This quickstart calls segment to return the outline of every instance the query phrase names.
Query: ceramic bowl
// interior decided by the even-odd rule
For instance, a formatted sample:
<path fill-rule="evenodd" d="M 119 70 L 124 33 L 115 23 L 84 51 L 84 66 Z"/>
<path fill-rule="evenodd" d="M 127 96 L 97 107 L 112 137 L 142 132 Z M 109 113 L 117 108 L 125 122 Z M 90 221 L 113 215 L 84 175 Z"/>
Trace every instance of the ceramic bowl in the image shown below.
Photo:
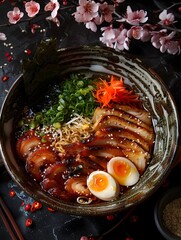
<path fill-rule="evenodd" d="M 160 198 L 157 203 L 155 207 L 154 213 L 154 217 L 156 225 L 159 231 L 166 240 L 181 240 L 180 222 L 181 220 L 181 185 L 179 186 L 172 187 L 165 192 Z"/>
<path fill-rule="evenodd" d="M 135 186 L 131 188 L 124 194 L 114 201 L 97 204 L 83 205 L 69 203 L 61 201 L 46 194 L 37 183 L 33 181 L 26 172 L 24 166 L 16 157 L 13 150 L 12 136 L 13 130 L 13 124 L 14 120 L 18 114 L 22 110 L 22 106 L 27 94 L 25 90 L 25 83 L 22 75 L 15 81 L 5 99 L 1 109 L 0 129 L 1 153 L 4 164 L 12 179 L 19 184 L 22 189 L 35 199 L 37 199 L 43 203 L 65 213 L 79 215 L 107 215 L 122 211 L 140 203 L 153 194 L 154 191 L 159 187 L 163 180 L 167 175 L 173 163 L 174 157 L 178 146 L 179 130 L 178 114 L 176 108 L 175 103 L 170 93 L 162 80 L 152 71 L 145 67 L 141 61 L 126 54 L 121 53 L 109 48 L 96 46 L 81 46 L 83 47 L 68 49 L 59 49 L 58 56 L 59 69 L 62 75 L 74 72 L 80 72 L 88 74 L 101 74 L 99 73 L 112 74 L 124 78 L 126 83 L 137 92 L 139 92 L 144 100 L 144 105 L 151 113 L 156 137 L 151 161 L 143 175 Z M 42 89 L 34 86 L 34 90 L 40 91 Z M 29 84 L 29 90 L 32 84 Z"/>

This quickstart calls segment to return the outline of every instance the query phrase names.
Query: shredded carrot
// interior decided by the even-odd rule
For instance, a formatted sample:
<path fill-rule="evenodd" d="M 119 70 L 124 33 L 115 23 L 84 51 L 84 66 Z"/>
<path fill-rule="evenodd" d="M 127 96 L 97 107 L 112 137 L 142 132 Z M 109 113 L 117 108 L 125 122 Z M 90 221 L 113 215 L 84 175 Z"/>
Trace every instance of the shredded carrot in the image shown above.
<path fill-rule="evenodd" d="M 106 80 L 100 79 L 100 81 L 95 83 L 97 88 L 94 94 L 94 96 L 99 103 L 104 107 L 108 106 L 108 107 L 114 102 L 122 104 L 131 104 L 129 105 L 140 103 L 139 95 L 138 95 L 132 92 L 134 91 L 128 90 L 127 90 L 125 86 L 122 77 L 121 79 L 117 79 L 113 76 L 111 76 L 111 78 L 109 82 Z"/>

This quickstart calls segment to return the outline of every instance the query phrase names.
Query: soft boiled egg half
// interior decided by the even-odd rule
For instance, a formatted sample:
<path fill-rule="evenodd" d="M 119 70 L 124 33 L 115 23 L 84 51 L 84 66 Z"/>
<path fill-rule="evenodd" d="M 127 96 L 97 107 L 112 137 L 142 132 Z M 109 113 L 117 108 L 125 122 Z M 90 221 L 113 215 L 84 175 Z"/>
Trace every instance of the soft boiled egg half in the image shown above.
<path fill-rule="evenodd" d="M 128 159 L 124 157 L 113 157 L 112 160 L 111 158 L 107 164 L 107 171 L 117 180 L 120 185 L 125 186 L 131 186 L 135 184 L 136 184 L 139 179 L 140 175 L 135 165 Z"/>
<path fill-rule="evenodd" d="M 87 185 L 91 193 L 98 198 L 105 201 L 110 201 L 114 199 L 119 195 L 120 189 L 119 185 L 115 179 L 108 173 L 103 171 L 98 170 L 93 172 L 88 176 L 87 183 Z"/>

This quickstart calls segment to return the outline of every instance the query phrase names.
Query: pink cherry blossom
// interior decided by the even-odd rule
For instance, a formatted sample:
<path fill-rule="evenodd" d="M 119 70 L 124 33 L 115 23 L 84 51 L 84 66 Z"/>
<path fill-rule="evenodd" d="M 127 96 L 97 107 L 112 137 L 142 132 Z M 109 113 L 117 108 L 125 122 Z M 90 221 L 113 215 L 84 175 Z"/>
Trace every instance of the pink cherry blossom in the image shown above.
<path fill-rule="evenodd" d="M 1 32 L 0 33 L 0 40 L 3 41 L 7 40 L 7 38 L 5 34 Z"/>
<path fill-rule="evenodd" d="M 114 5 L 115 7 L 120 6 L 118 5 L 126 0 L 114 0 Z M 102 1 L 101 0 L 101 2 L 102 2 Z"/>
<path fill-rule="evenodd" d="M 175 36 L 175 32 L 171 32 L 168 36 L 167 34 L 167 30 L 164 29 L 158 32 L 154 32 L 152 37 L 151 39 L 152 45 L 156 48 L 161 49 L 159 50 L 163 53 L 167 51 L 169 54 L 173 54 L 174 55 L 178 53 L 179 55 L 180 53 L 180 46 L 179 42 L 174 40 L 173 37 Z"/>
<path fill-rule="evenodd" d="M 167 26 L 173 23 L 174 23 L 174 21 L 175 19 L 173 14 L 171 13 L 167 13 L 167 10 L 164 10 L 160 13 L 159 18 L 161 21 L 158 23 L 160 23 Z"/>
<path fill-rule="evenodd" d="M 24 15 L 24 13 L 20 11 L 21 10 L 17 7 L 14 7 L 13 11 L 9 11 L 7 14 L 8 19 L 9 17 L 9 22 L 12 24 L 16 24 Z"/>
<path fill-rule="evenodd" d="M 121 27 L 120 29 L 116 29 L 114 48 L 117 50 L 125 50 L 123 49 L 129 50 L 129 45 L 130 41 L 128 37 L 127 36 L 127 29 L 123 28 L 123 30 Z"/>
<path fill-rule="evenodd" d="M 92 30 L 90 31 L 96 32 L 97 30 L 97 26 L 94 21 L 90 21 L 90 22 L 85 23 L 86 28 Z"/>
<path fill-rule="evenodd" d="M 160 45 L 160 50 L 163 54 L 166 51 L 170 54 L 176 55 L 174 54 L 179 53 L 180 53 L 180 46 L 178 41 L 176 41 L 172 40 L 175 34 L 175 32 L 172 32 L 168 35 L 160 38 L 160 42 L 161 46 Z"/>
<path fill-rule="evenodd" d="M 159 31 L 153 31 L 152 33 L 151 42 L 154 47 L 159 49 L 161 46 L 160 39 L 161 37 L 165 37 L 167 33 L 167 30 L 165 29 L 163 29 Z"/>
<path fill-rule="evenodd" d="M 132 11 L 131 7 L 129 6 L 127 6 L 126 16 L 123 18 L 119 20 L 117 20 L 121 22 L 125 21 L 132 25 L 139 25 L 140 23 L 144 23 L 148 20 L 147 13 L 146 11 L 142 10 Z"/>
<path fill-rule="evenodd" d="M 104 21 L 102 16 L 98 16 L 91 21 L 85 23 L 86 28 L 92 30 L 90 31 L 96 32 L 97 30 L 97 25 L 103 24 L 101 23 Z"/>
<path fill-rule="evenodd" d="M 153 29 L 154 31 L 155 27 L 149 24 L 145 24 L 142 26 L 132 26 L 128 31 L 127 35 L 129 38 L 133 37 L 135 39 L 140 40 L 144 42 L 149 41 L 152 35 L 151 34 Z"/>
<path fill-rule="evenodd" d="M 127 35 L 128 35 L 129 38 L 133 37 L 133 38 L 138 40 L 141 39 L 141 38 L 143 34 L 143 28 L 140 26 L 132 26 L 128 31 Z"/>
<path fill-rule="evenodd" d="M 74 13 L 73 14 L 75 18 L 76 21 L 79 22 L 90 22 L 92 19 L 97 17 L 98 16 L 99 4 L 94 2 L 95 1 L 87 0 L 79 0 L 79 6 L 75 9 L 78 10 Z"/>
<path fill-rule="evenodd" d="M 114 47 L 113 42 L 114 44 L 115 34 L 115 29 L 113 29 L 112 25 L 111 25 L 107 27 L 103 27 L 102 26 L 101 31 L 103 31 L 102 37 L 99 38 L 101 42 L 105 44 L 107 47 L 111 47 L 112 48 Z"/>
<path fill-rule="evenodd" d="M 104 4 L 100 4 L 100 7 L 99 7 L 103 16 L 104 16 L 104 20 L 107 22 L 111 22 L 112 20 L 112 14 L 114 13 L 115 9 L 116 8 L 112 5 L 110 5 L 106 2 L 102 3 Z"/>
<path fill-rule="evenodd" d="M 31 2 L 26 2 L 25 5 L 25 9 L 29 17 L 33 17 L 38 14 L 38 13 L 40 9 L 40 4 L 34 1 L 29 1 Z"/>
<path fill-rule="evenodd" d="M 54 18 L 57 16 L 57 13 L 60 7 L 60 5 L 58 1 L 56 0 L 49 0 L 51 1 L 47 4 L 46 5 L 44 9 L 46 11 L 51 11 L 51 17 Z"/>

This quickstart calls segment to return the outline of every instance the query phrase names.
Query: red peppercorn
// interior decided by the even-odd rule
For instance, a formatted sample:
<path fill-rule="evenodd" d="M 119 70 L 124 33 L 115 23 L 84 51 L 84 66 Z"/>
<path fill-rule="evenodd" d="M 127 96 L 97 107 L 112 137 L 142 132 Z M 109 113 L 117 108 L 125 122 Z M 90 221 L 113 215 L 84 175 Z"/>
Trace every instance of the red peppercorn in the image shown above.
<path fill-rule="evenodd" d="M 26 49 L 25 52 L 28 56 L 29 55 L 31 54 L 31 50 L 30 49 Z"/>
<path fill-rule="evenodd" d="M 14 192 L 16 191 L 13 190 L 9 191 L 9 195 L 10 197 L 14 197 L 16 193 Z"/>
<path fill-rule="evenodd" d="M 113 221 L 114 217 L 113 215 L 109 215 L 105 218 L 107 218 L 107 220 L 111 221 L 112 219 Z"/>
<path fill-rule="evenodd" d="M 55 212 L 55 210 L 49 207 L 48 208 L 47 207 L 48 211 L 53 212 Z"/>
<path fill-rule="evenodd" d="M 2 79 L 3 82 L 5 82 L 10 78 L 6 75 L 3 75 L 1 79 Z"/>
<path fill-rule="evenodd" d="M 25 225 L 26 227 L 30 227 L 31 226 L 33 222 L 32 219 L 28 218 L 29 219 L 26 219 Z"/>
<path fill-rule="evenodd" d="M 31 205 L 31 207 L 30 211 L 32 212 L 36 212 L 34 211 L 38 210 L 42 208 L 42 204 L 40 202 L 36 201 Z"/>
<path fill-rule="evenodd" d="M 25 207 L 25 211 L 29 211 L 31 209 L 31 205 L 30 204 L 26 204 Z"/>

